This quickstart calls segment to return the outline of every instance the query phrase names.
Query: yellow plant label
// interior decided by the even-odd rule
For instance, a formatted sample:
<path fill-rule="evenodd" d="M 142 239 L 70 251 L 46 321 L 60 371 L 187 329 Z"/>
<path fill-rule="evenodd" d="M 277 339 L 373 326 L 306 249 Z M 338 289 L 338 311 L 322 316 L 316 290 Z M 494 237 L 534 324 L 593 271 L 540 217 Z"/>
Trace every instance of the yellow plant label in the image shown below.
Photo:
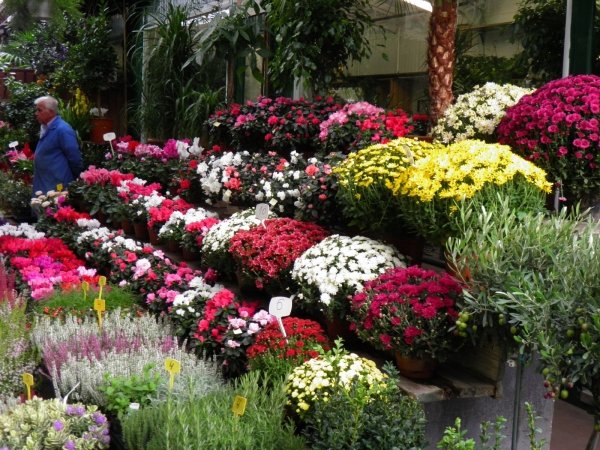
<path fill-rule="evenodd" d="M 235 396 L 233 403 L 232 408 L 233 413 L 239 416 L 242 416 L 245 412 L 247 401 L 248 400 L 244 397 L 240 396 Z"/>
<path fill-rule="evenodd" d="M 165 361 L 165 369 L 171 374 L 175 374 L 180 372 L 181 370 L 181 365 L 179 361 L 175 359 L 171 358 L 167 358 Z"/>
<path fill-rule="evenodd" d="M 99 290 L 98 298 L 102 298 L 102 292 L 103 288 L 106 284 L 106 277 L 104 276 L 100 276 L 98 280 Z"/>
<path fill-rule="evenodd" d="M 83 292 L 83 300 L 86 301 L 87 299 L 87 294 L 89 290 L 89 284 L 87 281 L 83 281 L 81 284 L 81 288 Z"/>
<path fill-rule="evenodd" d="M 60 192 L 63 190 L 63 184 L 60 183 L 56 185 L 56 189 L 59 193 Z"/>
<path fill-rule="evenodd" d="M 27 399 L 31 401 L 31 387 L 33 386 L 34 382 L 33 375 L 30 373 L 23 373 L 22 377 L 23 381 L 23 382 L 26 386 L 27 394 Z"/>
<path fill-rule="evenodd" d="M 104 311 L 105 311 L 106 307 L 105 300 L 100 298 L 96 298 L 94 301 L 94 305 L 93 309 L 98 312 L 100 313 Z"/>

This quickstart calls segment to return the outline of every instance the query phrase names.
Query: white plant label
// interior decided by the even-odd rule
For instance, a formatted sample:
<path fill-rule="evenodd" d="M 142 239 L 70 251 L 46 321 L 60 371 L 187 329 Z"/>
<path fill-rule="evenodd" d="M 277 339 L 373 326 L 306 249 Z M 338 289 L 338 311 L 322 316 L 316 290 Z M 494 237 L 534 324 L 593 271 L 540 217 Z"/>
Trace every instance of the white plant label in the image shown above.
<path fill-rule="evenodd" d="M 269 214 L 269 210 L 270 208 L 268 204 L 264 203 L 260 203 L 256 205 L 255 214 L 256 219 L 262 222 L 268 218 Z"/>
<path fill-rule="evenodd" d="M 17 147 L 18 145 L 18 141 L 13 141 L 8 144 L 9 147 L 13 149 Z"/>
<path fill-rule="evenodd" d="M 104 141 L 109 142 L 110 142 L 116 139 L 116 134 L 113 132 L 108 132 L 110 133 L 105 133 L 103 136 Z"/>
<path fill-rule="evenodd" d="M 292 298 L 280 296 L 272 298 L 269 304 L 269 313 L 276 317 L 285 317 L 291 315 L 292 305 Z"/>
<path fill-rule="evenodd" d="M 276 317 L 281 332 L 287 343 L 288 342 L 287 335 L 282 321 L 282 317 L 289 316 L 291 312 L 292 308 L 292 298 L 280 296 L 272 298 L 269 304 L 269 313 Z"/>

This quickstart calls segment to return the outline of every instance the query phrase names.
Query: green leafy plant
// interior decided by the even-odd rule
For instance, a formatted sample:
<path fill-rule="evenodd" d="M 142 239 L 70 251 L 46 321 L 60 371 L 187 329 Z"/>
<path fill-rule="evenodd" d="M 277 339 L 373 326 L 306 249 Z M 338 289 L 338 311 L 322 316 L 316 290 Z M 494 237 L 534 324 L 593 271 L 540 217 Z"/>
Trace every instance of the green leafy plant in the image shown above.
<path fill-rule="evenodd" d="M 461 428 L 461 419 L 457 417 L 455 421 L 455 427 L 449 426 L 445 428 L 442 440 L 437 443 L 437 448 L 444 450 L 475 450 L 475 441 L 471 438 L 465 438 L 467 431 Z"/>
<path fill-rule="evenodd" d="M 126 415 L 122 420 L 124 440 L 129 450 L 163 450 L 167 449 L 188 450 L 195 450 L 199 448 L 233 449 L 298 450 L 305 448 L 303 439 L 295 435 L 293 425 L 284 418 L 285 394 L 283 380 L 274 381 L 263 377 L 255 371 L 239 378 L 231 385 L 224 386 L 219 390 L 200 398 L 194 397 L 183 400 L 173 396 L 169 401 L 155 404 Z M 238 416 L 231 411 L 235 396 L 243 396 L 247 401 L 244 415 Z M 270 390 L 263 389 L 264 385 L 270 385 Z"/>
<path fill-rule="evenodd" d="M 502 433 L 506 423 L 506 419 L 502 416 L 498 416 L 494 422 L 486 421 L 482 422 L 480 426 L 480 431 L 479 440 L 485 450 L 500 450 L 502 441 L 505 437 Z M 489 445 L 493 439 L 493 445 Z M 490 431 L 492 428 L 493 434 Z"/>
<path fill-rule="evenodd" d="M 410 450 L 425 447 L 425 428 L 426 420 L 422 406 L 415 400 L 401 393 L 397 385 L 397 373 L 393 365 L 387 364 L 383 370 L 390 376 L 383 381 L 384 386 L 380 395 L 365 403 L 361 400 L 364 396 L 363 389 L 359 384 L 353 383 L 348 390 L 338 386 L 331 394 L 316 401 L 313 412 L 307 419 L 303 433 L 311 449 L 345 449 L 349 450 L 384 449 Z"/>
<path fill-rule="evenodd" d="M 35 118 L 35 111 L 34 100 L 41 96 L 48 95 L 48 88 L 42 83 L 24 83 L 17 80 L 13 77 L 7 76 L 4 80 L 5 85 L 8 89 L 10 93 L 10 100 L 4 104 L 2 114 L 2 119 L 10 123 L 12 127 L 26 130 L 29 142 L 36 142 L 39 137 L 39 125 Z"/>
<path fill-rule="evenodd" d="M 44 300 L 31 303 L 31 309 L 33 313 L 63 318 L 66 314 L 75 315 L 86 315 L 92 312 L 94 298 L 97 298 L 98 291 L 98 287 L 91 287 L 89 291 L 85 296 L 82 290 L 77 288 L 59 290 Z M 107 310 L 113 310 L 118 309 L 135 311 L 139 309 L 139 298 L 128 289 L 112 285 L 106 285 L 103 290 L 103 296 L 106 300 L 106 306 Z"/>
<path fill-rule="evenodd" d="M 274 53 L 269 68 L 274 81 L 280 89 L 290 85 L 290 75 L 301 79 L 317 93 L 323 92 L 339 74 L 340 67 L 345 67 L 352 61 L 359 61 L 371 55 L 371 49 L 367 35 L 368 30 L 377 29 L 370 14 L 371 4 L 366 0 L 360 0 L 349 2 L 345 0 L 319 0 L 308 2 L 273 0 L 260 2 L 266 12 L 268 27 L 276 42 Z"/>
<path fill-rule="evenodd" d="M 116 377 L 109 373 L 104 373 L 104 380 L 105 384 L 98 389 L 106 396 L 106 410 L 119 415 L 127 412 L 131 403 L 137 403 L 141 406 L 148 405 L 157 392 L 160 383 L 162 378 L 159 373 L 151 371 L 156 364 L 149 364 L 143 367 L 142 374 L 134 374 L 130 376 Z"/>
<path fill-rule="evenodd" d="M 204 121 L 220 99 L 220 92 L 219 88 L 222 84 L 224 72 L 223 66 L 217 63 L 200 65 L 194 57 L 199 41 L 193 21 L 188 21 L 188 12 L 185 6 L 169 4 L 165 12 L 157 12 L 149 14 L 149 20 L 137 30 L 139 39 L 131 50 L 131 57 L 138 68 L 136 75 L 141 97 L 132 108 L 137 127 L 149 133 L 151 137 L 162 140 L 173 137 L 191 137 L 202 134 Z"/>

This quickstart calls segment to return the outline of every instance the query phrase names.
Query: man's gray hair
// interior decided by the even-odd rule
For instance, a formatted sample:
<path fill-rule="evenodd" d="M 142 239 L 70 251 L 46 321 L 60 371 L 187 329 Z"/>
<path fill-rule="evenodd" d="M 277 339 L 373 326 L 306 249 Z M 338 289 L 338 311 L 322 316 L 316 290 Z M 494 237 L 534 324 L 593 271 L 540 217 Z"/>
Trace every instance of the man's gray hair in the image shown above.
<path fill-rule="evenodd" d="M 43 96 L 38 98 L 34 101 L 34 105 L 37 105 L 42 104 L 48 109 L 56 113 L 58 112 L 58 102 L 54 97 L 50 96 Z"/>

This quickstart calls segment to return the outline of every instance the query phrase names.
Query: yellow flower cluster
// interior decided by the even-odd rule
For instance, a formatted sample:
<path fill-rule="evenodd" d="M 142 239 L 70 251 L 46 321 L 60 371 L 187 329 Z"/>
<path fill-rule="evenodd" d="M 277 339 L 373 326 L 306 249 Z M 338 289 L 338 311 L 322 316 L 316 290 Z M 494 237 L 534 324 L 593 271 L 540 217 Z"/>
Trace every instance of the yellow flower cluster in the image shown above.
<path fill-rule="evenodd" d="M 466 140 L 446 147 L 440 146 L 431 148 L 430 152 L 422 158 L 416 160 L 410 170 L 398 173 L 397 177 L 386 185 L 397 195 L 413 197 L 422 202 L 430 202 L 436 199 L 452 199 L 460 201 L 472 197 L 487 185 L 501 186 L 514 179 L 516 175 L 522 175 L 525 180 L 548 194 L 551 190 L 551 185 L 546 179 L 545 171 L 511 152 L 508 146 L 497 144 L 488 144 L 482 141 Z"/>
<path fill-rule="evenodd" d="M 317 358 L 309 360 L 294 369 L 287 379 L 286 392 L 288 399 L 288 404 L 302 417 L 308 412 L 316 400 L 327 402 L 330 396 L 338 387 L 349 391 L 355 381 L 365 389 L 367 398 L 363 399 L 366 401 L 373 396 L 381 393 L 385 385 L 385 375 L 378 369 L 373 361 L 359 356 L 353 353 L 347 353 L 340 356 L 328 353 Z"/>
<path fill-rule="evenodd" d="M 380 183 L 393 182 L 403 171 L 435 146 L 426 142 L 407 138 L 400 138 L 384 144 L 378 144 L 370 146 L 350 155 L 337 167 L 333 171 L 339 178 L 339 182 L 342 187 L 347 187 L 353 185 L 359 188 L 367 188 L 376 183 Z"/>
<path fill-rule="evenodd" d="M 89 115 L 90 107 L 90 102 L 86 95 L 82 92 L 80 88 L 75 89 L 74 102 L 71 107 L 72 111 L 78 116 L 85 116 Z"/>

